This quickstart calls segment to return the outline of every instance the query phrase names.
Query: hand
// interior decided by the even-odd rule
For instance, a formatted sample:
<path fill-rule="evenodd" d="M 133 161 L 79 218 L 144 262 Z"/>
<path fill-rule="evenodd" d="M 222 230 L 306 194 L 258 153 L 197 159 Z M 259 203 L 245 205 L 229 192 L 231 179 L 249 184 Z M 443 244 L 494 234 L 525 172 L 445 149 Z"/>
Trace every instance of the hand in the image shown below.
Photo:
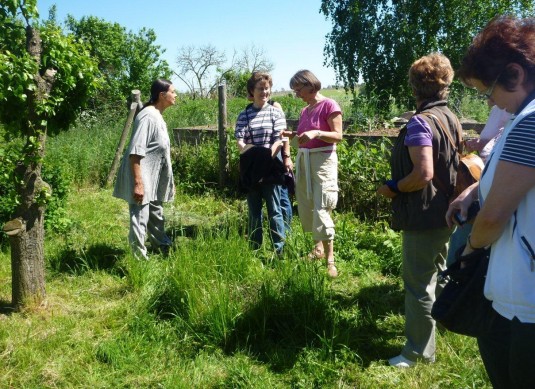
<path fill-rule="evenodd" d="M 482 142 L 480 138 L 472 138 L 474 139 L 469 139 L 465 141 L 465 143 L 466 151 L 471 152 L 476 151 L 480 151 L 484 148 L 485 144 L 486 143 Z"/>
<path fill-rule="evenodd" d="M 379 195 L 389 198 L 394 198 L 397 194 L 394 192 L 385 184 L 386 185 L 383 185 L 378 188 L 376 193 Z"/>
<path fill-rule="evenodd" d="M 292 161 L 291 158 L 284 158 L 284 165 L 286 169 L 287 172 L 292 171 L 294 166 Z"/>
<path fill-rule="evenodd" d="M 144 187 L 142 182 L 138 182 L 140 183 L 135 183 L 134 188 L 133 197 L 137 204 L 142 204 L 142 203 L 144 196 Z"/>
<path fill-rule="evenodd" d="M 304 144 L 313 139 L 317 139 L 315 138 L 319 137 L 319 130 L 310 130 L 312 131 L 307 131 L 298 136 L 298 143 L 300 144 Z"/>
<path fill-rule="evenodd" d="M 468 209 L 474 200 L 472 191 L 477 190 L 477 186 L 474 190 L 470 187 L 464 191 L 453 201 L 450 204 L 446 214 L 446 219 L 447 223 L 450 228 L 454 225 L 459 225 L 454 215 L 458 213 L 463 220 L 467 220 Z"/>
<path fill-rule="evenodd" d="M 287 138 L 292 139 L 296 134 L 296 132 L 288 130 L 285 130 L 281 131 L 281 136 L 284 137 L 289 137 Z"/>

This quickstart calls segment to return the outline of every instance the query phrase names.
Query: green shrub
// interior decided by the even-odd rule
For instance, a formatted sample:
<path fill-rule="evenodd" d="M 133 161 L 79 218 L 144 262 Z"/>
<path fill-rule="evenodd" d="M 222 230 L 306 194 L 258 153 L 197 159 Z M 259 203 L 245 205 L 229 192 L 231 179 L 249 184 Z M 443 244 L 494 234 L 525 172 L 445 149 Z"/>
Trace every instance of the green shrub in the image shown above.
<path fill-rule="evenodd" d="M 351 147 L 344 141 L 337 146 L 337 151 L 339 162 L 339 183 L 340 189 L 338 210 L 345 212 L 349 211 L 361 218 L 374 220 L 390 218 L 390 201 L 375 194 L 376 190 L 390 175 L 390 168 L 389 161 L 392 144 L 387 137 L 376 143 L 368 141 L 358 140 Z"/>
<path fill-rule="evenodd" d="M 68 217 L 65 206 L 71 189 L 71 184 L 72 180 L 68 172 L 65 171 L 63 166 L 56 166 L 44 165 L 42 173 L 44 180 L 51 186 L 52 192 L 51 196 L 47 204 L 47 208 L 45 214 L 45 228 L 48 230 L 60 233 L 67 231 L 72 223 L 71 219 Z"/>
<path fill-rule="evenodd" d="M 15 183 L 16 185 L 16 179 L 14 171 L 17 161 L 19 158 L 21 146 L 19 140 L 11 140 L 11 142 L 6 142 L 0 145 L 0 224 L 3 224 L 11 219 L 12 216 L 16 207 L 20 202 L 20 200 L 16 192 Z"/>
<path fill-rule="evenodd" d="M 474 120 L 480 123 L 485 123 L 487 120 L 489 115 L 490 109 L 486 101 L 471 94 L 465 94 L 454 99 L 458 107 L 458 113 L 460 118 L 469 118 Z"/>
<path fill-rule="evenodd" d="M 175 106 L 171 107 L 164 112 L 164 117 L 168 125 L 170 132 L 172 128 L 208 127 L 216 128 L 218 123 L 218 99 L 197 99 L 183 98 L 178 100 Z M 298 119 L 301 109 L 306 105 L 303 101 L 291 95 L 276 96 L 272 98 L 280 103 L 288 119 Z M 241 111 L 251 102 L 245 98 L 233 98 L 227 100 L 227 124 L 232 127 Z"/>
<path fill-rule="evenodd" d="M 51 196 L 46 198 L 47 207 L 44 220 L 46 229 L 60 232 L 64 231 L 70 225 L 70 221 L 67 217 L 64 207 L 70 190 L 71 180 L 70 176 L 65 171 L 62 166 L 52 166 L 44 163 L 42 170 L 42 179 L 49 184 L 52 191 Z M 0 226 L 10 220 L 15 212 L 17 207 L 21 202 L 16 190 L 16 182 L 15 167 L 19 159 L 22 142 L 20 139 L 9 139 L 11 140 L 0 146 L 0 191 Z M 5 236 L 2 233 L 0 237 L 1 242 Z"/>
<path fill-rule="evenodd" d="M 176 180 L 176 184 L 182 190 L 189 194 L 196 193 L 200 194 L 208 190 L 214 190 L 218 188 L 220 171 L 219 166 L 219 157 L 218 153 L 219 145 L 217 139 L 208 139 L 198 145 L 192 145 L 185 142 L 173 148 L 172 153 L 173 170 Z M 239 160 L 239 155 L 236 144 L 230 134 L 228 134 L 228 143 L 229 175 L 227 178 L 227 188 L 235 194 L 238 188 Z"/>
<path fill-rule="evenodd" d="M 344 260 L 351 261 L 353 268 L 353 272 L 359 276 L 369 271 L 379 272 L 385 275 L 390 275 L 399 276 L 401 272 L 401 239 L 400 234 L 392 230 L 386 222 L 378 222 L 372 223 L 359 221 L 355 219 L 349 214 L 339 214 L 336 219 L 336 224 L 337 234 L 336 239 L 337 255 Z"/>

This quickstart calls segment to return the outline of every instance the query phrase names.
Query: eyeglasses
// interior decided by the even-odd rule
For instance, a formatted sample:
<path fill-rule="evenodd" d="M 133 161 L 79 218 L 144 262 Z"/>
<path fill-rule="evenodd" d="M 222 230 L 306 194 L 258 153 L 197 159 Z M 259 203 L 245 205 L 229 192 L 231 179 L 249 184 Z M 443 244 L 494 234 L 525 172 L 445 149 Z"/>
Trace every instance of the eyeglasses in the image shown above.
<path fill-rule="evenodd" d="M 492 84 L 484 93 L 480 93 L 479 96 L 483 99 L 487 100 L 491 99 L 491 97 L 497 83 L 497 82 L 501 75 L 501 72 L 496 78 Z"/>
<path fill-rule="evenodd" d="M 298 88 L 296 87 L 291 89 L 296 93 L 298 93 L 306 86 L 304 85 Z"/>

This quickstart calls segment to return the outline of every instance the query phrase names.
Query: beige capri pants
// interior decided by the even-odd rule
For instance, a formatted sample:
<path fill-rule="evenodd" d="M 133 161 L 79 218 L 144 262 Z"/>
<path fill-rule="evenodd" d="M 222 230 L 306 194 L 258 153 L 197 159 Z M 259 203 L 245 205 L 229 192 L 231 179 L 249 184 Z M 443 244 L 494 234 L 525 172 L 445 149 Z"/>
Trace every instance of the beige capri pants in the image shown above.
<path fill-rule="evenodd" d="M 311 149 L 299 148 L 296 160 L 296 196 L 298 204 L 298 213 L 304 232 L 311 232 L 314 241 L 322 241 L 333 240 L 335 233 L 334 223 L 330 213 L 336 207 L 338 199 L 338 161 L 335 145 Z"/>

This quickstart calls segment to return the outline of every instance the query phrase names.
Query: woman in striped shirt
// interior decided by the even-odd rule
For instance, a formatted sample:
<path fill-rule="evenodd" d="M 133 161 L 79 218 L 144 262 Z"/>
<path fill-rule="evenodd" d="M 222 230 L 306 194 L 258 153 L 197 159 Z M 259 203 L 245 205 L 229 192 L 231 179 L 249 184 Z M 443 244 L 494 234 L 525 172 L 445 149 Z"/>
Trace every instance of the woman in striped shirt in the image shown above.
<path fill-rule="evenodd" d="M 535 18 L 520 19 L 508 16 L 499 16 L 494 19 L 475 37 L 462 62 L 459 75 L 464 83 L 476 89 L 482 96 L 513 115 L 488 158 L 480 183 L 468 188 L 451 204 L 446 217 L 449 224 L 453 224 L 453 215 L 458 212 L 464 217 L 470 204 L 479 197 L 482 207 L 476 218 L 463 255 L 491 245 L 491 256 L 484 291 L 498 315 L 491 333 L 478 338 L 479 349 L 486 369 L 494 388 L 532 388 L 535 382 L 535 245 Z"/>

